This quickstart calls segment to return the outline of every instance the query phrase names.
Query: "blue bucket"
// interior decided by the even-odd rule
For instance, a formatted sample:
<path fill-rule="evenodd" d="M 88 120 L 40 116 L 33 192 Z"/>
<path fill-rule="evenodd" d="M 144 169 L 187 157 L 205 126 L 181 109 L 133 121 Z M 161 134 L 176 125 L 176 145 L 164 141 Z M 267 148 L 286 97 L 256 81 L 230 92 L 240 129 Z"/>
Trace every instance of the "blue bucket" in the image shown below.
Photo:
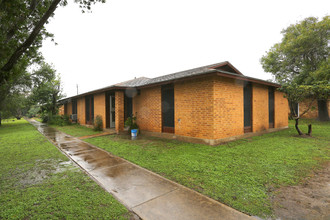
<path fill-rule="evenodd" d="M 131 136 L 133 137 L 137 137 L 138 129 L 132 129 L 131 132 Z"/>

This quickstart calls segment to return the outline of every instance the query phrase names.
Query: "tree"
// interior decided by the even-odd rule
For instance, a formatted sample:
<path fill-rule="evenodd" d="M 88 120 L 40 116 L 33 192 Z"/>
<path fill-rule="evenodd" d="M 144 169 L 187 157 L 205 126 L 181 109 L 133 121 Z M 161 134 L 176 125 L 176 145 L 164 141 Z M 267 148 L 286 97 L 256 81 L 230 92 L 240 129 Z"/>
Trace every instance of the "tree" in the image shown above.
<path fill-rule="evenodd" d="M 39 105 L 42 111 L 52 115 L 56 115 L 58 108 L 58 100 L 63 97 L 60 78 L 58 74 L 56 74 L 56 70 L 49 64 L 43 63 L 38 70 L 34 71 L 32 74 L 33 85 L 32 87 L 31 94 L 29 97 L 30 103 L 33 105 Z"/>
<path fill-rule="evenodd" d="M 12 117 L 14 117 L 18 119 L 18 120 L 22 118 L 25 113 L 27 112 L 29 107 L 28 106 L 27 100 L 24 93 L 16 92 L 7 97 L 6 105 L 4 109 L 3 108 L 2 117 L 5 119 Z"/>
<path fill-rule="evenodd" d="M 325 16 L 321 21 L 314 17 L 310 17 L 290 26 L 282 31 L 283 37 L 281 42 L 276 44 L 268 51 L 266 55 L 261 58 L 261 63 L 265 71 L 272 73 L 275 77 L 276 81 L 282 85 L 281 89 L 286 95 L 290 103 L 299 102 L 307 98 L 317 99 L 318 103 L 319 120 L 324 121 L 328 121 L 329 117 L 327 109 L 327 101 L 330 95 L 330 70 L 328 56 L 330 51 L 329 47 L 330 33 L 330 23 L 329 16 Z"/>
<path fill-rule="evenodd" d="M 12 92 L 14 87 L 17 87 L 17 82 L 26 72 L 27 67 L 34 63 L 40 63 L 42 56 L 38 50 L 42 45 L 43 38 L 52 37 L 54 36 L 46 31 L 44 26 L 53 15 L 58 5 L 67 6 L 67 0 L 0 0 L 0 83 L 0 113 L 7 96 Z M 104 3 L 106 0 L 75 0 L 79 5 L 83 12 L 86 10 L 91 10 L 91 5 L 100 2 Z M 1 124 L 1 115 L 0 117 L 0 126 Z"/>

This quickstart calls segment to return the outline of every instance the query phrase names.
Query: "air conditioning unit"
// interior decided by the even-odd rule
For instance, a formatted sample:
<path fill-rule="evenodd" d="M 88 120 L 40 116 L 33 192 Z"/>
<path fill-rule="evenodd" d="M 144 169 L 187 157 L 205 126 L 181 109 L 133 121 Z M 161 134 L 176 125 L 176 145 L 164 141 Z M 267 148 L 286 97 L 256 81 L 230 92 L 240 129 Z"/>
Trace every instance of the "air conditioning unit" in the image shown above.
<path fill-rule="evenodd" d="M 71 120 L 73 121 L 77 121 L 77 114 L 71 114 L 70 117 Z"/>

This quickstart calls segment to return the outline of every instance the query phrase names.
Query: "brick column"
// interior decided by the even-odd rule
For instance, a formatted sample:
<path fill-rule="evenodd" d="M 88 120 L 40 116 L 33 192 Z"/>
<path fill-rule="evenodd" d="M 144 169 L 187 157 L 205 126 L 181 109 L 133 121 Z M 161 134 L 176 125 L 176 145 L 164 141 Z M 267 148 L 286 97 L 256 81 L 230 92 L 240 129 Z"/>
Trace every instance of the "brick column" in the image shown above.
<path fill-rule="evenodd" d="M 124 92 L 122 91 L 116 91 L 115 94 L 115 126 L 117 133 L 124 130 Z"/>

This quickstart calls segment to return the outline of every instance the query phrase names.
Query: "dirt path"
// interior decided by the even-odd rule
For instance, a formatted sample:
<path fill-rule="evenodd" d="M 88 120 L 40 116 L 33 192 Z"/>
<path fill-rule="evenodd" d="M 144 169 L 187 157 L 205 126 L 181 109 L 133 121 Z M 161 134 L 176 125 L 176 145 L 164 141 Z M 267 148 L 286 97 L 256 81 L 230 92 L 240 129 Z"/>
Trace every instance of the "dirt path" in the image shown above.
<path fill-rule="evenodd" d="M 276 217 L 280 219 L 318 220 L 330 220 L 330 163 L 327 163 L 323 169 L 313 172 L 311 178 L 307 178 L 303 183 L 297 186 L 284 187 L 279 189 L 275 193 L 275 197 L 273 200 L 273 205 L 275 212 Z"/>

